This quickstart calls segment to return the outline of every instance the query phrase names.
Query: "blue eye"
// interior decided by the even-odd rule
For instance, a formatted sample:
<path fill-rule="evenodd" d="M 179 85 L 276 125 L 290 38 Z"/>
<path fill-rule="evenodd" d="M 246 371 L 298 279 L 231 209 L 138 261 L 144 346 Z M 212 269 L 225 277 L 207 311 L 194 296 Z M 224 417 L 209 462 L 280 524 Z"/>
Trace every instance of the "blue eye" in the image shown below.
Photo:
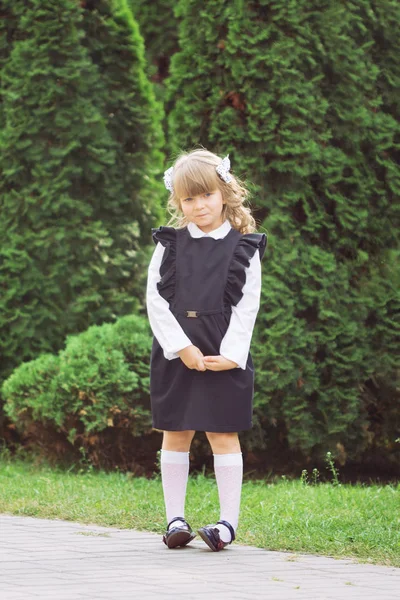
<path fill-rule="evenodd" d="M 191 197 L 187 197 L 189 198 L 184 198 L 183 201 L 184 202 L 192 201 L 194 199 Z M 204 193 L 203 195 L 204 197 L 208 197 L 212 195 L 212 192 L 207 192 L 209 193 Z"/>

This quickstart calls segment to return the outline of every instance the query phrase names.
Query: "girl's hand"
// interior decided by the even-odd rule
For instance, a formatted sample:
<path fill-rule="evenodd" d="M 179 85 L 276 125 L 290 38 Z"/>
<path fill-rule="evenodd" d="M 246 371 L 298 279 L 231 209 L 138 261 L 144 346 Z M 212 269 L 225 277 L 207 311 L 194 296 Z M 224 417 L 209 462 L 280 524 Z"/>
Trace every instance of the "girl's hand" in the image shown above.
<path fill-rule="evenodd" d="M 198 347 L 192 345 L 185 348 L 178 352 L 179 356 L 185 365 L 190 369 L 194 369 L 200 371 L 205 371 L 206 369 L 203 358 L 204 358 L 202 353 Z"/>
<path fill-rule="evenodd" d="M 238 367 L 237 363 L 234 362 L 220 355 L 215 356 L 204 356 L 203 358 L 206 369 L 216 371 L 220 371 L 233 369 Z"/>

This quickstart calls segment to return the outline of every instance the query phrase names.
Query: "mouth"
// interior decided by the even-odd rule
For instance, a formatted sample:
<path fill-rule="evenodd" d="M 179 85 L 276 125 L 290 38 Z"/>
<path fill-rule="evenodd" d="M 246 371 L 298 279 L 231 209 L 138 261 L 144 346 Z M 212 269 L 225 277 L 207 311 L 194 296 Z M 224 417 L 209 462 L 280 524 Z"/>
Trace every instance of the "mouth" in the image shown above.
<path fill-rule="evenodd" d="M 207 214 L 203 214 L 201 215 L 197 215 L 197 218 L 199 218 L 207 216 Z"/>

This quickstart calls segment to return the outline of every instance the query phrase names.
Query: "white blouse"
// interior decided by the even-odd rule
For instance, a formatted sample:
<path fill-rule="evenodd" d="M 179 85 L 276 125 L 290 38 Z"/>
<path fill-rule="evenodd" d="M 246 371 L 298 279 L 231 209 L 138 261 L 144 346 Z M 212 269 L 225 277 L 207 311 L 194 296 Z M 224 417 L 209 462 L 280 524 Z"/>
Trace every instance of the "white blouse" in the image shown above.
<path fill-rule="evenodd" d="M 245 370 L 249 352 L 253 330 L 260 304 L 261 286 L 261 267 L 260 254 L 257 250 L 246 269 L 246 279 L 242 290 L 243 296 L 236 306 L 232 306 L 232 312 L 228 328 L 220 346 L 220 355 L 236 363 L 238 367 Z M 148 275 L 146 295 L 147 310 L 150 326 L 163 351 L 165 358 L 171 360 L 179 357 L 177 352 L 192 344 L 175 317 L 169 309 L 169 303 L 158 293 L 157 284 L 161 280 L 160 269 L 165 247 L 159 242 L 154 251 L 148 270 Z M 208 233 L 204 233 L 197 225 L 191 222 L 188 225 L 188 230 L 191 236 L 196 238 L 206 236 L 216 239 L 224 238 L 229 232 L 232 227 L 227 219 L 220 227 Z"/>

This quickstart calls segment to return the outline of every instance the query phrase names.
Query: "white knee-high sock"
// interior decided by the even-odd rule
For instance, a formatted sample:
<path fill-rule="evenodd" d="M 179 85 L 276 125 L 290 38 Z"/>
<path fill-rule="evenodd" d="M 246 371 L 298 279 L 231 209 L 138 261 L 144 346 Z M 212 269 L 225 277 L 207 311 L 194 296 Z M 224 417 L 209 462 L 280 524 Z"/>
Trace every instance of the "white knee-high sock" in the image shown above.
<path fill-rule="evenodd" d="M 240 507 L 241 493 L 243 474 L 243 461 L 242 452 L 229 454 L 214 454 L 214 468 L 218 489 L 220 505 L 220 520 L 224 520 L 228 521 L 236 532 L 238 524 Z M 228 528 L 223 525 L 219 524 L 215 526 L 219 529 L 222 541 L 227 542 L 231 542 L 231 534 Z"/>
<path fill-rule="evenodd" d="M 174 517 L 184 517 L 184 512 L 186 491 L 189 469 L 189 452 L 179 452 L 175 451 L 161 450 L 161 474 L 167 521 L 168 524 Z M 170 528 L 183 525 L 182 521 L 175 521 Z"/>

